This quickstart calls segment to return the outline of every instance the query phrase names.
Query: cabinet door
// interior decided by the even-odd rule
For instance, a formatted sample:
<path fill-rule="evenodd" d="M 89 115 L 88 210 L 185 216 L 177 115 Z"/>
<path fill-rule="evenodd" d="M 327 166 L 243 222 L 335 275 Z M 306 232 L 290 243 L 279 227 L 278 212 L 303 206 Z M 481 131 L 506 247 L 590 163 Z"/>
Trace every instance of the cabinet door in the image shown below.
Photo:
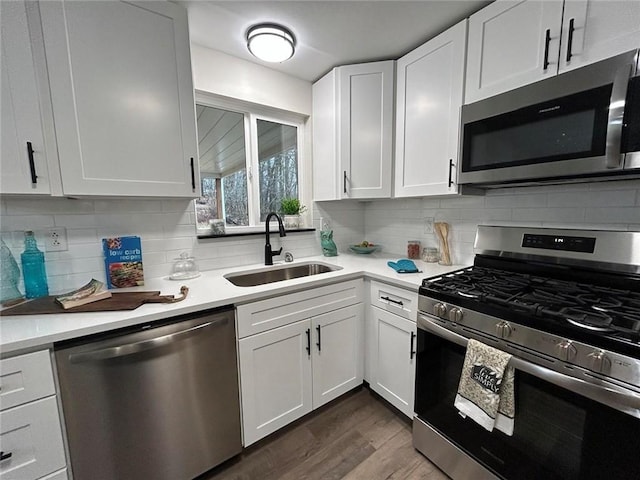
<path fill-rule="evenodd" d="M 199 187 L 194 103 L 186 9 L 170 2 L 93 2 L 58 1 L 40 3 L 64 195 L 94 195 L 191 197 L 198 196 Z"/>
<path fill-rule="evenodd" d="M 373 344 L 370 353 L 373 357 L 371 363 L 371 378 L 370 385 L 373 390 L 409 417 L 413 417 L 414 401 L 416 323 L 375 307 L 371 306 L 368 320 L 373 331 L 371 337 Z"/>
<path fill-rule="evenodd" d="M 313 407 L 317 408 L 356 387 L 362 383 L 364 363 L 363 354 L 363 304 L 361 303 L 324 314 L 312 318 L 313 334 L 312 350 L 313 354 Z"/>
<path fill-rule="evenodd" d="M 565 1 L 562 38 L 562 50 L 560 56 L 560 71 L 566 71 L 610 57 L 640 47 L 640 1 L 613 1 L 592 0 L 588 1 Z"/>
<path fill-rule="evenodd" d="M 395 172 L 395 197 L 401 197 L 452 194 L 457 194 L 455 167 L 458 163 L 458 138 L 460 126 L 460 108 L 462 104 L 467 23 L 466 19 L 442 34 L 401 58 L 397 63 L 396 137 Z"/>
<path fill-rule="evenodd" d="M 311 333 L 309 320 L 303 320 L 296 323 L 244 338 L 239 341 L 239 360 L 240 368 L 244 445 L 247 446 L 284 426 L 312 410 L 311 356 L 308 350 Z"/>
<path fill-rule="evenodd" d="M 0 189 L 3 193 L 20 194 L 25 193 L 50 194 L 47 158 L 48 153 L 43 128 L 43 116 L 37 79 L 35 59 L 29 29 L 27 11 L 37 8 L 36 4 L 19 1 L 7 2 L 0 2 L 1 46 L 1 73 L 2 77 L 0 82 L 2 107 L 1 112 L 1 162 Z M 30 154 L 28 144 L 30 144 L 32 152 Z M 39 47 L 35 43 L 33 48 Z"/>
<path fill-rule="evenodd" d="M 392 136 L 393 122 L 393 99 L 394 61 L 384 61 L 339 67 L 339 123 L 338 138 L 340 165 L 339 180 L 341 198 L 389 198 L 391 193 Z"/>
<path fill-rule="evenodd" d="M 497 0 L 469 18 L 469 33 L 465 99 L 466 104 L 519 87 L 557 74 L 563 4 L 562 0 L 550 0 L 546 1 L 532 0 L 515 1 L 507 0 Z M 549 65 L 544 65 L 546 57 Z"/>

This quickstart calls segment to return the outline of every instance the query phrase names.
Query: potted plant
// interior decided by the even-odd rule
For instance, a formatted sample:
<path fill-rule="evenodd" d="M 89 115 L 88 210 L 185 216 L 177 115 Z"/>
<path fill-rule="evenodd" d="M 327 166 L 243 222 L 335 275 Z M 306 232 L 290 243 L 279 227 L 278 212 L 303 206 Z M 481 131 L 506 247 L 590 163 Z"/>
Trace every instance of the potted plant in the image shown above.
<path fill-rule="evenodd" d="M 302 222 L 301 221 L 300 215 L 306 211 L 306 207 L 300 203 L 299 198 L 285 198 L 281 200 L 281 212 L 284 217 L 283 219 L 285 227 L 290 229 L 299 228 Z"/>

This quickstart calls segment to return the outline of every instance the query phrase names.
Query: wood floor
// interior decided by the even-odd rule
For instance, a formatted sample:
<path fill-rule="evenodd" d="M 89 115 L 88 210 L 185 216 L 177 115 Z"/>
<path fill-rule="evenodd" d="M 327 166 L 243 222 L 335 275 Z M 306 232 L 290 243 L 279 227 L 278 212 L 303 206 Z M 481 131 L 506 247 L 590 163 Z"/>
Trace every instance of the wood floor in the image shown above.
<path fill-rule="evenodd" d="M 242 454 L 201 476 L 197 480 L 248 479 L 271 480 L 333 479 L 364 480 L 388 479 L 392 480 L 413 479 L 446 480 L 446 476 L 412 447 L 411 427 L 408 418 L 392 410 L 378 397 L 363 387 L 348 394 L 278 432 L 245 449 Z"/>

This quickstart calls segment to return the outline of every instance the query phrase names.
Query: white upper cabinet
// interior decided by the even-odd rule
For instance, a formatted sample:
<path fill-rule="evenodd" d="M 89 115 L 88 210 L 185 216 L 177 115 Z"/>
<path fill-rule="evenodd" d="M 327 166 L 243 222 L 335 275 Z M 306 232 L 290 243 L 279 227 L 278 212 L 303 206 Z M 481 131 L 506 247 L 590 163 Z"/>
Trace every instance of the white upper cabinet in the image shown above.
<path fill-rule="evenodd" d="M 566 1 L 564 5 L 562 40 L 562 50 L 560 54 L 560 72 L 572 69 L 604 59 L 640 47 L 640 1 L 613 1 L 591 0 L 589 1 Z"/>
<path fill-rule="evenodd" d="M 458 160 L 458 141 L 460 126 L 460 109 L 463 99 L 467 21 L 465 20 L 397 60 L 397 83 L 395 157 L 395 197 L 458 194 L 456 175 Z"/>
<path fill-rule="evenodd" d="M 469 103 L 531 83 L 557 74 L 563 4 L 562 0 L 538 1 L 540 0 L 506 1 L 498 0 L 471 16 L 469 22 L 468 59 L 467 63 L 465 103 Z"/>
<path fill-rule="evenodd" d="M 640 47 L 640 2 L 635 1 L 577 0 L 566 1 L 558 0 L 521 0 L 498 0 L 470 17 L 465 99 L 465 103 L 471 103 L 557 74 L 561 72 L 600 60 Z"/>
<path fill-rule="evenodd" d="M 187 16 L 185 8 L 170 2 L 101 2 L 47 1 L 40 4 L 43 30 L 64 195 L 90 195 L 194 197 L 200 195 L 194 99 L 191 71 Z"/>
<path fill-rule="evenodd" d="M 313 85 L 313 168 L 314 200 L 390 198 L 391 192 L 394 74 L 394 61 L 384 61 L 337 67 Z"/>
<path fill-rule="evenodd" d="M 51 194 L 48 163 L 50 156 L 54 156 L 53 162 L 57 161 L 55 154 L 55 141 L 51 135 L 48 137 L 45 129 L 45 117 L 48 113 L 48 125 L 52 124 L 51 111 L 43 108 L 48 98 L 40 98 L 48 89 L 41 89 L 36 72 L 38 53 L 43 61 L 42 43 L 34 39 L 32 47 L 28 15 L 35 15 L 37 11 L 37 4 L 18 1 L 4 2 L 0 3 L 1 45 L 1 133 L 0 192 L 12 194 Z M 50 139 L 54 142 L 52 147 Z"/>

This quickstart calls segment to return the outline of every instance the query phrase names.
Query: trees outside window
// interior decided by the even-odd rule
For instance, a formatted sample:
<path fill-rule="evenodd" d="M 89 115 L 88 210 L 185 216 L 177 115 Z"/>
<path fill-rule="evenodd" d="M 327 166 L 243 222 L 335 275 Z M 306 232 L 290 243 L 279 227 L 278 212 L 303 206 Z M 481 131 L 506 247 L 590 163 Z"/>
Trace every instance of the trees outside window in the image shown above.
<path fill-rule="evenodd" d="M 300 148 L 303 124 L 301 118 L 297 121 L 240 109 L 236 111 L 207 105 L 197 105 L 200 164 L 203 196 L 195 201 L 198 228 L 206 229 L 210 219 L 223 218 L 228 232 L 237 227 L 255 227 L 263 223 L 269 212 L 279 210 L 282 198 L 300 198 Z"/>

